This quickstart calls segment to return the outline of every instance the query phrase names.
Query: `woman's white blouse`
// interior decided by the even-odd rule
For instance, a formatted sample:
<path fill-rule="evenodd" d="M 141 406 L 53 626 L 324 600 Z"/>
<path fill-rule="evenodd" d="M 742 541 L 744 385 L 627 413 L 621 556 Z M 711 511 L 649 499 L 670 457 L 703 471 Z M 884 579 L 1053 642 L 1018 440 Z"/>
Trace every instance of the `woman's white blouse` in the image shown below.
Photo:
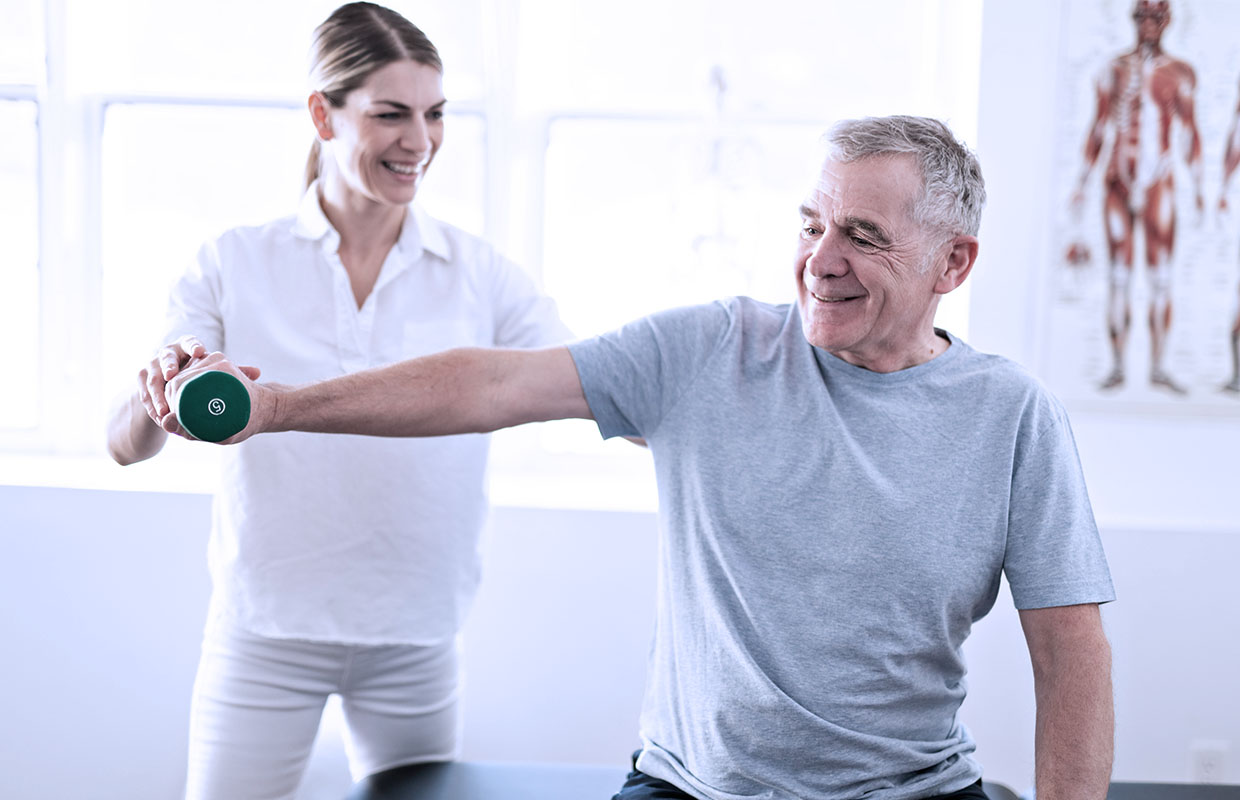
<path fill-rule="evenodd" d="M 214 503 L 209 562 L 214 588 L 210 617 L 265 636 L 363 644 L 440 642 L 456 634 L 472 601 L 479 578 L 479 541 L 487 510 L 485 479 L 489 437 L 482 435 L 405 439 L 288 432 L 261 435 L 224 451 L 224 477 Z M 523 271 L 480 239 L 434 219 L 413 205 L 372 291 L 359 310 L 338 253 L 339 236 L 321 210 L 314 185 L 305 194 L 297 214 L 258 227 L 233 228 L 205 246 L 171 293 L 164 343 L 189 332 L 239 364 L 261 367 L 261 380 L 299 385 L 458 346 L 538 347 L 564 342 L 570 337 L 553 304 Z"/>

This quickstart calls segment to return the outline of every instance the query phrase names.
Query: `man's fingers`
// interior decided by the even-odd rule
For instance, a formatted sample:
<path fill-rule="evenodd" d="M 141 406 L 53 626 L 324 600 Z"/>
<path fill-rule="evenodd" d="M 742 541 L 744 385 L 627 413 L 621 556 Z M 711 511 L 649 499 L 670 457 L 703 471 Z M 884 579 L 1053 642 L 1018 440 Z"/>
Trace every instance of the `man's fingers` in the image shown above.
<path fill-rule="evenodd" d="M 261 369 L 256 366 L 239 366 L 238 368 L 246 377 L 252 381 L 257 381 L 261 374 Z"/>

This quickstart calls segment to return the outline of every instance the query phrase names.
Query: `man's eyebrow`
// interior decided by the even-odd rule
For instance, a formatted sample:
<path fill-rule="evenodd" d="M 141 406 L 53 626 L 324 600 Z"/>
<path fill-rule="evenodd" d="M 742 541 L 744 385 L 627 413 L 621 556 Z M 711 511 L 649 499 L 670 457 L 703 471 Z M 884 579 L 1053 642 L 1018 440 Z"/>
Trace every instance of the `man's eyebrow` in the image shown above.
<path fill-rule="evenodd" d="M 873 241 L 874 245 L 887 246 L 891 244 L 891 239 L 879 226 L 865 219 L 856 217 L 849 217 L 845 220 L 847 227 L 860 231 Z"/>
<path fill-rule="evenodd" d="M 891 239 L 881 227 L 865 218 L 857 217 L 847 217 L 844 221 L 845 227 L 860 232 L 868 238 L 876 245 L 884 247 L 891 245 Z M 821 219 L 817 209 L 807 204 L 801 204 L 799 208 L 800 217 L 820 223 Z"/>

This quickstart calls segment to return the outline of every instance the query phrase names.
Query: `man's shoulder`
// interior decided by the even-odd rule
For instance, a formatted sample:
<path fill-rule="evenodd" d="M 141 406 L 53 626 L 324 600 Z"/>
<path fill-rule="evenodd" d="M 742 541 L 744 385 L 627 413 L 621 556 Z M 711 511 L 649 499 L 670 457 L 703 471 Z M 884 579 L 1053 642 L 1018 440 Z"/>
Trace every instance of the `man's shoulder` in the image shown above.
<path fill-rule="evenodd" d="M 736 295 L 720 299 L 719 303 L 731 308 L 736 312 L 754 316 L 756 318 L 781 318 L 787 313 L 790 303 L 773 303 L 742 295 Z"/>
<path fill-rule="evenodd" d="M 951 336 L 953 349 L 957 350 L 957 355 L 945 375 L 945 379 L 968 383 L 984 383 L 989 391 L 1005 391 L 1023 395 L 1050 395 L 1049 391 L 1041 379 L 1021 363 L 1003 355 L 981 351 L 956 336 Z"/>
<path fill-rule="evenodd" d="M 801 333 L 799 316 L 794 305 L 789 303 L 778 304 L 743 296 L 733 296 L 717 301 L 718 313 L 726 322 L 731 338 L 743 351 L 746 358 L 757 355 L 764 358 L 777 351 L 781 351 L 789 345 L 798 349 L 809 346 Z"/>
<path fill-rule="evenodd" d="M 700 324 L 706 326 L 723 326 L 748 334 L 764 330 L 778 330 L 787 315 L 789 306 L 769 303 L 745 296 L 731 296 L 699 304 L 681 306 L 653 313 L 649 318 L 659 320 L 674 320 L 678 323 Z"/>
<path fill-rule="evenodd" d="M 1040 377 L 1025 366 L 1005 356 L 980 351 L 959 340 L 954 340 L 961 348 L 961 352 L 945 379 L 962 398 L 971 398 L 978 406 L 979 412 L 1010 415 L 1026 420 L 1039 428 L 1050 417 L 1060 418 L 1065 415 L 1062 405 Z"/>

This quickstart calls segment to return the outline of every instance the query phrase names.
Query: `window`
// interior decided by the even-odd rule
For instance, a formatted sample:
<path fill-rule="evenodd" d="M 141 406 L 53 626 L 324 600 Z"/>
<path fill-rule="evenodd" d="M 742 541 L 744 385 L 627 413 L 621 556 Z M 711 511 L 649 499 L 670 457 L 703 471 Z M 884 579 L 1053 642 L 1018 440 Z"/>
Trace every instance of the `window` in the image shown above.
<path fill-rule="evenodd" d="M 819 159 L 819 137 L 833 118 L 900 111 L 945 117 L 966 140 L 974 138 L 981 0 L 770 1 L 759 14 L 737 0 L 603 4 L 558 0 L 464 1 L 455 3 L 390 2 L 426 31 L 443 55 L 449 114 L 445 144 L 419 195 L 432 213 L 489 239 L 542 281 L 577 334 L 593 334 L 660 308 L 740 293 L 779 303 L 792 300 L 791 261 L 799 203 Z M 10 0 L 0 34 L 0 209 L 9 249 L 0 279 L 0 334 L 18 343 L 16 370 L 41 379 L 0 399 L 0 450 L 99 457 L 105 409 L 158 337 L 167 289 L 204 240 L 227 227 L 279 217 L 295 210 L 310 133 L 304 105 L 306 55 L 311 32 L 339 0 L 237 0 L 169 4 L 159 0 Z M 591 425 L 564 423 L 497 435 L 495 471 L 498 498 L 524 477 L 590 472 L 619 477 L 643 474 L 649 458 L 630 445 L 601 445 Z M 967 296 L 955 292 L 939 311 L 945 325 L 964 334 Z"/>
<path fill-rule="evenodd" d="M 4 11 L 4 25 L 0 27 L 0 86 L 23 86 L 34 87 L 43 80 L 44 49 L 43 6 L 38 0 L 6 0 Z"/>
<path fill-rule="evenodd" d="M 797 211 L 821 160 L 820 137 L 833 119 L 892 113 L 919 113 L 947 118 L 962 137 L 974 140 L 981 2 L 804 2 L 777 0 L 755 15 L 747 4 L 693 0 L 669 5 L 656 0 L 598 6 L 563 0 L 523 2 L 516 48 L 516 121 L 540 127 L 543 150 L 530 156 L 541 161 L 541 218 L 526 221 L 540 233 L 526 261 L 541 264 L 545 288 L 559 301 L 566 322 L 581 336 L 602 332 L 658 309 L 743 294 L 774 303 L 794 302 L 792 255 L 800 220 Z M 590 425 L 541 426 L 537 449 L 595 458 L 594 472 L 605 449 Z M 967 337 L 967 284 L 940 303 L 937 324 Z M 496 463 L 515 465 L 522 460 L 498 443 Z M 611 446 L 612 461 L 626 457 L 639 469 L 631 448 Z M 953 42 L 970 41 L 974 47 L 940 48 L 946 31 Z"/>
<path fill-rule="evenodd" d="M 5 5 L 5 22 L 0 28 L 0 154 L 0 234 L 7 248 L 0 262 L 0 341 L 19 345 L 9 347 L 6 372 L 15 379 L 5 381 L 6 391 L 0 393 L 0 432 L 9 431 L 20 436 L 37 429 L 41 407 L 41 387 L 39 349 L 41 317 L 39 275 L 40 251 L 39 122 L 38 88 L 44 78 L 42 6 L 34 0 L 14 0 Z"/>
<path fill-rule="evenodd" d="M 39 412 L 38 358 L 39 324 L 39 272 L 37 152 L 38 108 L 34 101 L 0 100 L 0 131 L 5 131 L 6 146 L 0 149 L 0 236 L 7 245 L 0 270 L 0 341 L 19 344 L 8 349 L 6 372 L 15 379 L 4 381 L 9 390 L 0 393 L 0 426 L 26 431 L 37 426 Z M 16 376 L 28 376 L 24 381 Z"/>

